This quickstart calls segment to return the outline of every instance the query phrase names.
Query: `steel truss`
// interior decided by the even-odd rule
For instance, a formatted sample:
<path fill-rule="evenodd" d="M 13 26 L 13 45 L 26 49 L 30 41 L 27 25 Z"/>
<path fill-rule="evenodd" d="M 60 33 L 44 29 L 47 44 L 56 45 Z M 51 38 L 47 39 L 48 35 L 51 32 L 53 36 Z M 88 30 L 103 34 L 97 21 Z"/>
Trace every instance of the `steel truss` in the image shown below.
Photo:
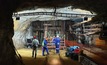
<path fill-rule="evenodd" d="M 29 13 L 23 13 L 19 14 L 15 13 L 14 12 L 13 17 L 18 17 L 25 16 L 29 16 L 42 15 L 49 15 L 59 17 L 69 17 L 67 18 L 76 17 L 94 17 L 96 15 L 92 14 L 81 14 L 69 13 L 61 13 L 49 12 L 33 12 Z"/>

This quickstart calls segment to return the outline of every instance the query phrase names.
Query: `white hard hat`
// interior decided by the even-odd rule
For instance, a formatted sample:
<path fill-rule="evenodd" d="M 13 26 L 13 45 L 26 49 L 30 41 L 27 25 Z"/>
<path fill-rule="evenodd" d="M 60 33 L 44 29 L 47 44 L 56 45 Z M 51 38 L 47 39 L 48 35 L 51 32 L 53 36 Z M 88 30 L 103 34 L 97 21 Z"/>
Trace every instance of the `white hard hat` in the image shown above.
<path fill-rule="evenodd" d="M 59 35 L 56 36 L 59 37 Z"/>

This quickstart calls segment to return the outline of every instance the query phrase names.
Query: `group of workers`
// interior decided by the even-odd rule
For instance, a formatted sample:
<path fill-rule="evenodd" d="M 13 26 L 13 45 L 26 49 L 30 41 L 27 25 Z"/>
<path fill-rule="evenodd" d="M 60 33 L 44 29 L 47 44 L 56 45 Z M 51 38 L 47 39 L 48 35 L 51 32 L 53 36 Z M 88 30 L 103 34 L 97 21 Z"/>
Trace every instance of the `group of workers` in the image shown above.
<path fill-rule="evenodd" d="M 39 43 L 38 39 L 37 39 L 35 35 L 34 38 L 32 41 L 33 45 L 32 46 L 32 57 L 36 58 L 37 52 L 37 50 Z M 61 40 L 59 36 L 57 36 L 52 39 L 52 43 L 54 43 L 56 48 L 55 49 L 57 54 L 61 53 L 60 52 L 60 40 Z M 47 46 L 48 42 L 48 38 L 47 37 L 45 38 L 44 39 L 42 43 L 42 56 L 45 56 L 44 52 L 45 53 L 46 50 L 47 54 L 48 55 L 49 55 L 49 51 Z"/>

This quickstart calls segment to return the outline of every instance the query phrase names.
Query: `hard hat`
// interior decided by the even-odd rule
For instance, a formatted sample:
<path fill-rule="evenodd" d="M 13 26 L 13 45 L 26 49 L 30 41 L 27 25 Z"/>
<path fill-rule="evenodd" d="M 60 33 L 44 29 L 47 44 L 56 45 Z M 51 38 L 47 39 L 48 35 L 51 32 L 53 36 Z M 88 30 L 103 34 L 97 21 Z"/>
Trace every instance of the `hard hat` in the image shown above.
<path fill-rule="evenodd" d="M 56 36 L 59 37 L 59 35 Z"/>
<path fill-rule="evenodd" d="M 36 36 L 33 37 L 36 38 Z"/>

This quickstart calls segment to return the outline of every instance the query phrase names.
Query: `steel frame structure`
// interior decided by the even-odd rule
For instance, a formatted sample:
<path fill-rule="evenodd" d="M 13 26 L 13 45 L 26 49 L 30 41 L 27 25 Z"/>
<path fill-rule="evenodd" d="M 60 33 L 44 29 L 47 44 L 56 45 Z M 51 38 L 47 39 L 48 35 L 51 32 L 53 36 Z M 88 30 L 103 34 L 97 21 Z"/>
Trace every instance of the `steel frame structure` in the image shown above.
<path fill-rule="evenodd" d="M 15 13 L 14 12 L 13 17 L 19 17 L 24 16 L 28 16 L 41 15 L 49 15 L 59 17 L 69 17 L 67 18 L 76 17 L 94 17 L 96 15 L 94 14 L 81 14 L 69 13 L 61 13 L 49 12 L 33 12 L 29 13 L 19 13 L 21 14 Z"/>

